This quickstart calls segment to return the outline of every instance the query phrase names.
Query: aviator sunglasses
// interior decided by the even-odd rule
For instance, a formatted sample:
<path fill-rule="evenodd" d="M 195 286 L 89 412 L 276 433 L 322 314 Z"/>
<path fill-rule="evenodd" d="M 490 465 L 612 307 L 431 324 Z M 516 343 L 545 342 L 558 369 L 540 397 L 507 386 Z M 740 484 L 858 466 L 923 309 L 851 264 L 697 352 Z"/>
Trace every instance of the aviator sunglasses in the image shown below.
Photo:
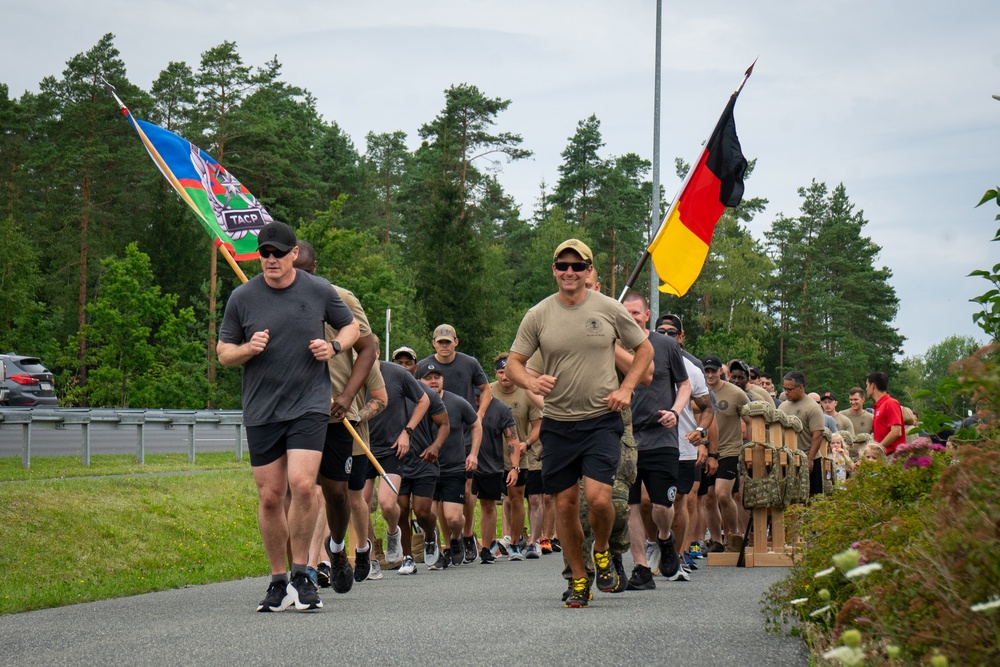
<path fill-rule="evenodd" d="M 559 271 L 566 271 L 571 268 L 572 268 L 574 272 L 579 273 L 585 272 L 591 265 L 589 262 L 579 261 L 581 262 L 574 262 L 556 261 L 554 264 L 555 269 Z"/>

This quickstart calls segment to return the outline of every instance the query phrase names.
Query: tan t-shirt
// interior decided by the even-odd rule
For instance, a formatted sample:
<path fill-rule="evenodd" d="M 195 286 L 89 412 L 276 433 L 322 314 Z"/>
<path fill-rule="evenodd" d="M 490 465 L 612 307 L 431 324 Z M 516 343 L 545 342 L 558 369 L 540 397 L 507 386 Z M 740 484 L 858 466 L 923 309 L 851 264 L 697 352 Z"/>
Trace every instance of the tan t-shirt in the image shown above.
<path fill-rule="evenodd" d="M 794 402 L 786 400 L 777 408 L 782 412 L 798 417 L 802 423 L 802 431 L 798 433 L 798 449 L 808 453 L 812 444 L 812 434 L 816 431 L 822 431 L 825 427 L 824 413 L 818 403 L 806 395 L 804 398 Z"/>
<path fill-rule="evenodd" d="M 493 396 L 508 406 L 513 414 L 519 439 L 527 443 L 530 432 L 530 423 L 542 418 L 542 412 L 529 398 L 525 390 L 519 387 L 515 387 L 515 391 L 506 394 L 500 387 L 500 383 L 496 381 L 490 384 Z M 523 457 L 519 462 L 522 469 L 535 470 L 541 470 L 541 443 L 536 441 L 529 447 L 526 461 Z M 505 470 L 510 471 L 512 467 L 509 447 L 505 443 L 503 449 Z"/>
<path fill-rule="evenodd" d="M 854 432 L 854 426 L 852 421 L 841 412 L 839 412 L 834 414 L 834 418 L 839 431 L 846 431 L 850 432 L 853 438 Z"/>
<path fill-rule="evenodd" d="M 364 384 L 355 397 L 346 418 L 353 423 L 358 422 L 355 429 L 366 445 L 370 446 L 370 435 L 368 420 L 357 422 L 360 418 L 360 411 L 364 408 L 366 401 L 366 395 L 385 388 L 384 379 L 380 371 L 379 362 L 375 361 Z M 362 448 L 355 441 L 352 452 L 352 456 L 358 456 L 364 453 Z"/>
<path fill-rule="evenodd" d="M 646 335 L 631 318 L 625 308 L 615 300 L 597 292 L 588 291 L 583 301 L 575 306 L 564 306 L 555 293 L 526 312 L 510 351 L 529 357 L 537 350 L 541 352 L 542 373 L 557 378 L 554 388 L 545 398 L 544 416 L 561 421 L 582 421 L 608 413 L 609 409 L 602 399 L 620 387 L 615 367 L 614 346 L 619 338 L 626 349 L 634 350 L 646 339 Z"/>
<path fill-rule="evenodd" d="M 740 409 L 751 401 L 745 392 L 730 382 L 722 381 L 718 387 L 712 390 L 715 396 L 717 408 L 716 419 L 718 426 L 718 452 L 720 458 L 734 457 L 739 455 L 743 443 L 741 425 L 742 418 Z"/>
<path fill-rule="evenodd" d="M 354 362 L 355 356 L 346 350 L 343 350 L 328 361 L 328 368 L 332 383 L 332 397 L 336 397 L 342 393 L 350 377 Z M 359 326 L 360 332 L 359 337 L 363 337 L 372 333 L 370 325 L 362 306 L 352 292 L 338 286 L 334 286 L 338 294 L 351 311 Z M 334 339 L 338 331 L 325 324 L 325 337 L 329 341 Z"/>
<path fill-rule="evenodd" d="M 863 409 L 860 415 L 855 415 L 850 408 L 839 413 L 851 421 L 854 434 L 858 435 L 866 433 L 873 434 L 873 415 Z"/>
<path fill-rule="evenodd" d="M 748 383 L 746 387 L 747 392 L 750 393 L 751 397 L 755 400 L 761 401 L 769 403 L 773 406 L 773 399 L 765 390 L 757 385 L 755 385 Z"/>

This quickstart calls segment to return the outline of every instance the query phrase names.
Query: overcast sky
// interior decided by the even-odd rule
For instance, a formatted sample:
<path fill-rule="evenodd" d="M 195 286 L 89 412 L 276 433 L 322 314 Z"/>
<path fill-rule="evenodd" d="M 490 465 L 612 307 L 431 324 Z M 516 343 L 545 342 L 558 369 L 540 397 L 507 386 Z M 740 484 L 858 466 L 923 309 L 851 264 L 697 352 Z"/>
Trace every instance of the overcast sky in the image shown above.
<path fill-rule="evenodd" d="M 1000 128 L 1000 60 L 996 3 L 986 0 L 930 1 L 828 0 L 822 3 L 723 0 L 694 3 L 664 1 L 661 145 L 661 182 L 669 200 L 679 184 L 672 168 L 675 156 L 692 161 L 749 63 L 760 59 L 735 111 L 744 154 L 758 161 L 746 195 L 769 198 L 770 206 L 750 227 L 758 239 L 778 214 L 796 215 L 801 202 L 796 190 L 815 180 L 845 185 L 849 198 L 870 222 L 865 231 L 883 249 L 877 264 L 890 267 L 900 306 L 895 325 L 906 338 L 904 353 L 921 354 L 951 333 L 985 338 L 970 318 L 975 309 L 968 299 L 985 291 L 987 282 L 966 274 L 1000 262 L 1000 244 L 989 242 L 996 230 L 996 205 L 973 208 L 986 189 L 1000 185 L 997 164 Z M 91 48 L 106 32 L 113 32 L 131 81 L 147 89 L 169 61 L 185 61 L 196 70 L 202 52 L 227 40 L 235 41 L 246 63 L 257 67 L 276 55 L 286 81 L 312 91 L 325 120 L 338 122 L 363 152 L 365 133 L 404 130 L 415 148 L 418 128 L 443 108 L 443 91 L 452 84 L 471 83 L 490 96 L 513 100 L 498 127 L 522 135 L 534 158 L 504 167 L 499 179 L 530 217 L 542 182 L 555 183 L 562 152 L 578 121 L 594 113 L 601 121 L 606 156 L 634 152 L 652 159 L 655 0 L 380 1 L 307 0 L 219 2 L 103 0 L 0 1 L 0 79 L 14 96 L 36 90 L 44 75 L 60 76 L 68 59 Z"/>

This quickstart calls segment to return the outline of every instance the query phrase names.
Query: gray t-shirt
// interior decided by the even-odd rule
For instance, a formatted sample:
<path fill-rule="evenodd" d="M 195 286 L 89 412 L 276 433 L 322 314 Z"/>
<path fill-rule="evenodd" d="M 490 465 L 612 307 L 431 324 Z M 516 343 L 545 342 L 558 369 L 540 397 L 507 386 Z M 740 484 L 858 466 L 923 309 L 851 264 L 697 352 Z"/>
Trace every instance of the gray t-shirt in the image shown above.
<path fill-rule="evenodd" d="M 412 479 L 428 477 L 437 478 L 440 470 L 438 461 L 432 464 L 420 459 L 420 455 L 432 444 L 437 434 L 437 428 L 430 416 L 444 413 L 447 409 L 440 397 L 428 385 L 418 382 L 419 387 L 430 400 L 430 405 L 426 414 L 415 429 L 410 441 L 410 448 L 407 454 L 400 462 L 400 472 L 402 477 Z"/>
<path fill-rule="evenodd" d="M 442 399 L 447 410 L 449 418 L 450 432 L 441 449 L 439 460 L 441 475 L 465 473 L 465 460 L 468 455 L 466 444 L 466 433 L 471 425 L 477 421 L 478 415 L 472 404 L 454 393 L 444 389 Z M 471 448 L 471 439 L 469 446 Z"/>
<path fill-rule="evenodd" d="M 234 290 L 227 303 L 219 334 L 219 341 L 239 345 L 249 341 L 256 332 L 268 330 L 269 340 L 265 350 L 243 364 L 242 387 L 243 420 L 245 425 L 254 426 L 292 420 L 309 413 L 330 414 L 331 382 L 326 362 L 317 361 L 308 347 L 312 339 L 324 339 L 324 323 L 338 330 L 354 321 L 353 315 L 327 280 L 296 269 L 296 278 L 289 287 L 278 289 L 269 286 L 260 274 Z"/>
<path fill-rule="evenodd" d="M 673 407 L 676 396 L 676 384 L 689 379 L 684 363 L 679 344 L 671 338 L 652 331 L 648 337 L 654 351 L 654 370 L 652 383 L 645 386 L 641 384 L 636 386 L 632 403 L 633 432 L 636 439 L 638 452 L 666 448 L 679 448 L 677 426 L 668 429 L 659 423 L 661 416 L 658 410 L 667 410 Z"/>
<path fill-rule="evenodd" d="M 484 384 L 489 384 L 489 380 L 478 361 L 469 355 L 456 351 L 453 360 L 446 364 L 440 362 L 432 354 L 419 362 L 417 376 L 420 376 L 420 371 L 430 364 L 434 365 L 444 379 L 443 389 L 461 397 L 471 404 L 475 406 L 475 396 L 474 389 Z"/>
<path fill-rule="evenodd" d="M 384 410 L 369 421 L 372 453 L 377 457 L 396 455 L 391 448 L 408 423 L 417 403 L 424 394 L 418 381 L 405 369 L 394 363 L 381 363 L 380 367 L 388 397 L 387 404 Z"/>
<path fill-rule="evenodd" d="M 510 428 L 516 433 L 516 423 L 510 407 L 500 400 L 493 400 L 487 408 L 482 422 L 482 440 L 478 458 L 477 474 L 486 475 L 503 473 L 505 468 L 504 449 L 506 445 L 505 431 Z"/>

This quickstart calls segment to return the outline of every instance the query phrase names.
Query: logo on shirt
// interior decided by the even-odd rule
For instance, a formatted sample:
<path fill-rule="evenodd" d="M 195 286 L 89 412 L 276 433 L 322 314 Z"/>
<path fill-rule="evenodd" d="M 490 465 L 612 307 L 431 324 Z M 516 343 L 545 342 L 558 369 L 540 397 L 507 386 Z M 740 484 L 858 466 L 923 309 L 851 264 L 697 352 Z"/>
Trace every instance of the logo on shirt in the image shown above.
<path fill-rule="evenodd" d="M 586 322 L 586 332 L 588 336 L 604 336 L 604 322 L 596 318 L 589 318 Z"/>
<path fill-rule="evenodd" d="M 718 407 L 720 411 L 722 411 L 726 410 L 729 406 L 730 405 L 728 401 L 723 399 L 718 401 Z"/>

